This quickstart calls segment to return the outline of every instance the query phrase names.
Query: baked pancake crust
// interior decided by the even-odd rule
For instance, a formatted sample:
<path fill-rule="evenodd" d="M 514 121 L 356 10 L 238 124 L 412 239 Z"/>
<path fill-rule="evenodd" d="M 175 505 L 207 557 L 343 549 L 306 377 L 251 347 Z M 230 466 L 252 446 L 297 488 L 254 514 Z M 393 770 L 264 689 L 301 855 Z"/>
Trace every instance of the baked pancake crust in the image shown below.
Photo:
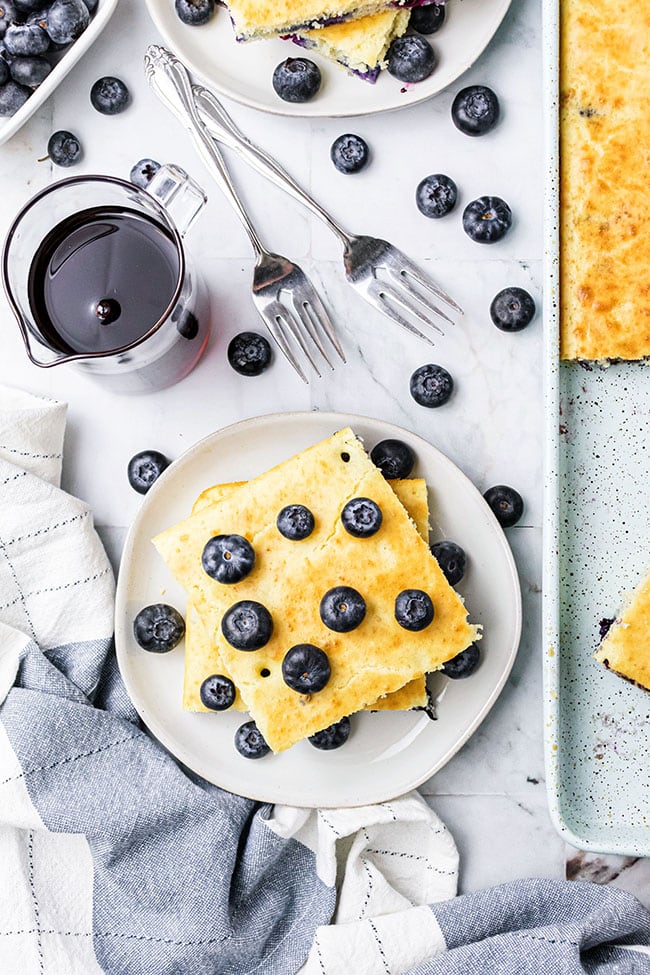
<path fill-rule="evenodd" d="M 650 574 L 636 591 L 619 618 L 613 623 L 595 655 L 598 661 L 619 675 L 650 691 Z"/>
<path fill-rule="evenodd" d="M 561 357 L 582 360 L 640 359 L 650 355 L 650 114 L 647 103 L 650 92 L 650 4 L 636 0 L 563 0 L 561 7 L 561 182 Z"/>
<path fill-rule="evenodd" d="M 239 40 L 248 40 L 260 37 L 293 33 L 312 27 L 326 26 L 328 21 L 336 21 L 362 17 L 380 12 L 390 6 L 409 6 L 408 0 L 395 0 L 394 4 L 386 0 L 228 0 L 228 7 Z"/>
<path fill-rule="evenodd" d="M 224 640 L 220 646 L 223 659 L 267 742 L 277 752 L 435 669 L 476 640 L 477 629 L 469 623 L 463 602 L 449 584 L 390 485 L 377 470 L 350 429 L 345 429 L 247 483 L 229 498 L 198 513 L 156 537 L 154 543 L 213 634 L 218 633 L 224 613 L 238 600 L 255 599 L 271 611 L 274 627 L 272 637 L 262 649 L 250 653 L 235 650 Z M 248 539 L 256 553 L 255 566 L 247 577 L 232 585 L 221 585 L 206 574 L 201 563 L 203 548 L 214 535 L 235 533 Z M 309 695 L 298 694 L 284 683 L 280 665 L 289 648 L 302 643 L 316 644 L 328 655 L 332 675 L 323 690 Z M 337 633 L 324 626 L 319 615 L 320 600 L 325 592 L 337 585 L 351 585 L 365 597 L 367 616 L 352 634 Z M 434 620 L 422 631 L 410 631 L 398 625 L 394 617 L 395 598 L 402 590 L 418 588 L 429 594 L 435 608 Z M 384 515 L 380 530 L 370 538 L 355 538 L 344 529 L 339 516 L 347 500 L 357 497 L 372 498 Z M 315 528 L 310 537 L 295 543 L 281 536 L 276 527 L 277 514 L 287 503 L 304 504 L 315 514 Z"/>

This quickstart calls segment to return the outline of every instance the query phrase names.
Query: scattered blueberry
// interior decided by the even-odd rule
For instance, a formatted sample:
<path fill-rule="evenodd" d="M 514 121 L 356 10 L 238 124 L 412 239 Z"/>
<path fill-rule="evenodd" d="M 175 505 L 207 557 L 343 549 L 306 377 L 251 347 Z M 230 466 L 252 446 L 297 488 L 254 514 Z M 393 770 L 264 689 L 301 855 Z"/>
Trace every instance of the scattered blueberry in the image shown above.
<path fill-rule="evenodd" d="M 267 369 L 271 362 L 272 357 L 271 346 L 265 337 L 255 332 L 245 331 L 235 336 L 229 344 L 227 352 L 229 362 L 232 368 L 241 375 L 250 376 L 258 376 Z"/>
<path fill-rule="evenodd" d="M 277 66 L 274 72 L 272 81 L 274 90 L 279 97 L 288 102 L 299 103 L 310 101 L 318 92 L 321 85 L 321 72 L 314 62 L 306 58 L 288 58 Z"/>
<path fill-rule="evenodd" d="M 504 527 L 511 527 L 519 521 L 523 513 L 524 506 L 522 496 L 514 489 L 505 485 L 497 485 L 485 492 L 484 497 L 500 524 Z"/>
<path fill-rule="evenodd" d="M 135 618 L 133 625 L 134 636 L 140 647 L 149 652 L 158 653 L 166 653 L 175 648 L 182 639 L 185 633 L 185 624 L 183 618 L 176 609 L 166 604 L 159 603 L 147 606 L 140 611 Z"/>
<path fill-rule="evenodd" d="M 483 196 L 469 203 L 463 213 L 462 221 L 464 230 L 472 240 L 482 243 L 492 243 L 501 239 L 511 227 L 512 221 L 512 212 L 508 204 L 499 197 Z"/>
<path fill-rule="evenodd" d="M 235 700 L 236 694 L 235 684 L 227 677 L 223 675 L 211 675 L 202 682 L 200 689 L 200 695 L 201 701 L 206 708 L 216 711 L 224 711 L 231 707 Z"/>
<path fill-rule="evenodd" d="M 447 215 L 456 205 L 458 195 L 457 186 L 451 178 L 443 174 L 433 174 L 424 178 L 419 184 L 416 190 L 416 204 L 420 212 L 427 217 L 437 219 Z"/>
<path fill-rule="evenodd" d="M 4 85 L 8 81 L 10 77 L 10 71 L 9 64 L 3 59 L 5 58 L 0 57 L 0 86 Z"/>
<path fill-rule="evenodd" d="M 237 730 L 234 737 L 234 743 L 239 754 L 248 759 L 258 759 L 263 757 L 270 752 L 270 748 L 254 721 L 250 721 L 241 725 Z"/>
<path fill-rule="evenodd" d="M 365 618 L 366 612 L 366 603 L 360 593 L 351 587 L 339 586 L 329 590 L 322 598 L 319 611 L 322 622 L 332 631 L 340 633 L 347 633 L 357 628 Z"/>
<path fill-rule="evenodd" d="M 414 8 L 411 12 L 409 26 L 414 30 L 421 34 L 429 34 L 436 33 L 444 23 L 446 11 L 444 3 L 433 3 L 428 5 Z"/>
<path fill-rule="evenodd" d="M 251 572 L 255 563 L 255 552 L 249 541 L 240 535 L 216 535 L 206 543 L 202 555 L 202 566 L 208 576 L 223 584 L 233 584 L 239 582 Z"/>
<path fill-rule="evenodd" d="M 145 450 L 134 455 L 129 462 L 127 472 L 129 483 L 134 490 L 141 494 L 146 494 L 158 478 L 169 465 L 169 460 L 160 452 L 153 450 Z"/>
<path fill-rule="evenodd" d="M 350 174 L 358 172 L 366 166 L 369 160 L 369 148 L 365 140 L 355 134 L 345 134 L 338 137 L 331 146 L 330 157 L 336 169 L 345 174 Z"/>
<path fill-rule="evenodd" d="M 509 287 L 499 292 L 492 301 L 490 308 L 490 313 L 492 321 L 496 327 L 503 331 L 510 332 L 520 331 L 529 325 L 534 317 L 536 309 L 534 298 L 525 290 L 518 287 Z"/>
<path fill-rule="evenodd" d="M 45 57 L 39 56 L 27 56 L 13 59 L 9 67 L 11 76 L 16 83 L 32 88 L 38 87 L 51 72 L 52 68 L 51 64 Z"/>
<path fill-rule="evenodd" d="M 425 364 L 414 371 L 410 380 L 410 394 L 419 405 L 430 408 L 437 408 L 447 403 L 453 393 L 454 385 L 453 378 L 447 370 L 437 364 Z"/>
<path fill-rule="evenodd" d="M 180 20 L 184 23 L 191 26 L 199 26 L 208 22 L 214 14 L 215 6 L 215 0 L 175 0 L 175 7 L 176 13 Z"/>
<path fill-rule="evenodd" d="M 268 643 L 273 631 L 273 622 L 270 612 L 260 603 L 250 600 L 243 600 L 234 604 L 225 614 L 222 619 L 221 628 L 223 635 L 229 644 L 236 649 L 244 651 L 252 651 L 260 649 Z"/>
<path fill-rule="evenodd" d="M 471 645 L 463 651 L 445 663 L 442 668 L 442 672 L 448 677 L 452 679 L 462 679 L 468 677 L 476 671 L 480 661 L 480 650 L 477 643 Z"/>
<path fill-rule="evenodd" d="M 18 84 L 12 80 L 8 82 L 0 87 L 0 117 L 4 117 L 13 116 L 25 103 L 31 94 L 31 89 Z"/>
<path fill-rule="evenodd" d="M 343 717 L 342 719 L 326 728 L 308 737 L 310 742 L 315 747 L 321 750 L 331 750 L 339 748 L 348 740 L 350 734 L 351 726 L 349 717 Z"/>
<path fill-rule="evenodd" d="M 130 181 L 139 187 L 146 190 L 151 180 L 160 168 L 160 163 L 152 159 L 147 158 L 143 158 L 136 163 L 132 168 L 129 175 Z"/>
<path fill-rule="evenodd" d="M 465 574 L 466 558 L 464 550 L 457 544 L 451 541 L 443 541 L 432 544 L 431 551 L 439 565 L 447 581 L 453 586 L 460 582 Z"/>
<path fill-rule="evenodd" d="M 371 460 L 382 472 L 386 479 L 401 479 L 409 477 L 415 464 L 415 456 L 411 448 L 402 441 L 394 439 L 388 439 L 377 443 L 370 453 Z"/>
<path fill-rule="evenodd" d="M 341 521 L 346 531 L 351 535 L 357 538 L 369 538 L 378 532 L 382 523 L 382 513 L 380 508 L 373 500 L 363 497 L 353 499 L 346 503 L 341 513 Z"/>
<path fill-rule="evenodd" d="M 90 96 L 91 103 L 96 110 L 102 114 L 113 115 L 120 113 L 126 108 L 130 100 L 130 93 L 124 82 L 114 76 L 107 76 L 97 80 L 92 86 Z"/>
<path fill-rule="evenodd" d="M 50 39 L 45 31 L 39 25 L 13 24 L 7 28 L 4 37 L 4 43 L 7 53 L 14 57 L 35 56 L 45 53 L 50 45 Z"/>
<path fill-rule="evenodd" d="M 426 628 L 432 621 L 434 617 L 434 607 L 431 599 L 428 594 L 421 590 L 415 589 L 407 589 L 398 594 L 395 601 L 395 618 L 400 626 L 410 631 L 420 631 Z"/>
<path fill-rule="evenodd" d="M 66 45 L 78 39 L 87 27 L 90 20 L 90 14 L 88 8 L 82 0 L 54 0 L 47 13 L 46 32 L 54 43 Z"/>
<path fill-rule="evenodd" d="M 315 693 L 323 689 L 329 681 L 331 671 L 328 658 L 323 650 L 310 644 L 299 644 L 288 650 L 282 662 L 282 673 L 285 683 L 292 689 L 303 694 Z"/>
<path fill-rule="evenodd" d="M 306 506 L 298 504 L 292 504 L 283 508 L 278 515 L 276 523 L 279 532 L 286 538 L 293 541 L 298 541 L 303 540 L 312 534 L 315 524 L 315 520 L 313 514 Z"/>
<path fill-rule="evenodd" d="M 458 129 L 465 134 L 472 136 L 480 136 L 491 130 L 498 121 L 500 113 L 499 101 L 496 95 L 490 88 L 480 85 L 474 85 L 465 88 L 458 92 L 453 101 L 451 111 L 453 122 Z"/>
<path fill-rule="evenodd" d="M 430 76 L 436 66 L 437 60 L 434 52 L 429 43 L 421 36 L 407 34 L 393 40 L 387 54 L 387 65 L 389 73 L 401 81 L 407 83 L 414 83 L 419 82 Z"/>
<path fill-rule="evenodd" d="M 49 158 L 56 165 L 63 167 L 68 167 L 73 165 L 80 160 L 82 153 L 81 145 L 77 137 L 67 130 L 61 130 L 52 134 L 48 141 L 47 148 Z"/>

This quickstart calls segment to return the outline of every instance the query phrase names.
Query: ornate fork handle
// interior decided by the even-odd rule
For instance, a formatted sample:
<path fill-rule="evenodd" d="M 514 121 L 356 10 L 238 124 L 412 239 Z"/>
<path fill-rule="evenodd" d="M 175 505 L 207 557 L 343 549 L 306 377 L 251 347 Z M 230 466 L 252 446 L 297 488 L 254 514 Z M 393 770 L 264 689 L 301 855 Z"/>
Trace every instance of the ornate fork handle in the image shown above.
<path fill-rule="evenodd" d="M 199 85 L 193 85 L 192 89 L 196 107 L 208 131 L 220 142 L 237 153 L 261 175 L 265 177 L 306 207 L 324 222 L 341 241 L 347 250 L 353 239 L 315 199 L 288 174 L 276 160 L 261 148 L 250 141 L 235 124 L 221 104 L 210 91 Z"/>

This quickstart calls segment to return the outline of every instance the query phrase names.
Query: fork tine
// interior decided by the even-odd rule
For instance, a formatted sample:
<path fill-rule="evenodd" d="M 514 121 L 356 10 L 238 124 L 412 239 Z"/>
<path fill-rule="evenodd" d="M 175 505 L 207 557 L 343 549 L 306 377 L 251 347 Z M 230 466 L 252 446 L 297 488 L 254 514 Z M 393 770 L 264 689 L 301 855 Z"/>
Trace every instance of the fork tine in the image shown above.
<path fill-rule="evenodd" d="M 320 371 L 303 336 L 300 324 L 295 318 L 290 309 L 278 303 L 269 310 L 275 320 L 277 327 L 281 330 L 286 342 L 286 335 L 283 328 L 288 329 L 289 333 L 299 345 L 307 359 L 319 378 L 323 378 Z"/>
<path fill-rule="evenodd" d="M 399 272 L 404 279 L 409 274 L 424 290 L 428 291 L 443 301 L 460 314 L 464 314 L 463 309 L 448 295 L 443 291 L 426 275 L 405 255 L 400 252 L 400 258 L 402 265 L 402 270 Z"/>
<path fill-rule="evenodd" d="M 308 384 L 308 380 L 294 355 L 278 322 L 276 317 L 272 316 L 261 315 L 261 316 L 274 340 L 286 358 L 305 384 Z"/>
<path fill-rule="evenodd" d="M 346 358 L 340 342 L 327 311 L 317 292 L 314 291 L 308 301 L 304 302 L 304 307 L 311 316 L 314 322 L 315 326 L 323 331 L 337 353 L 342 362 L 346 363 Z"/>
<path fill-rule="evenodd" d="M 424 309 L 432 312 L 453 326 L 455 323 L 443 310 L 436 305 L 431 303 L 424 295 L 411 285 L 406 273 L 402 271 L 396 271 L 391 268 L 384 268 L 388 273 L 390 281 L 402 292 L 409 295 L 422 305 Z M 442 329 L 437 325 L 433 319 L 428 319 L 430 325 L 442 334 Z"/>
<path fill-rule="evenodd" d="M 433 329 L 443 336 L 443 331 L 430 317 L 425 314 L 409 296 L 409 292 L 404 288 L 395 289 L 385 282 L 380 282 L 380 292 L 382 296 L 397 304 L 403 309 L 428 327 Z"/>
<path fill-rule="evenodd" d="M 389 298 L 404 307 L 403 303 L 396 295 L 391 292 L 388 293 L 380 287 L 368 289 L 367 294 L 371 301 L 381 311 L 413 334 L 422 339 L 431 345 L 435 345 L 433 340 L 400 314 L 387 300 Z M 405 310 L 410 311 L 407 305 Z"/>
<path fill-rule="evenodd" d="M 333 370 L 334 366 L 329 357 L 326 349 L 318 332 L 314 313 L 309 303 L 304 299 L 299 302 L 294 299 L 294 309 L 302 325 L 325 361 Z"/>

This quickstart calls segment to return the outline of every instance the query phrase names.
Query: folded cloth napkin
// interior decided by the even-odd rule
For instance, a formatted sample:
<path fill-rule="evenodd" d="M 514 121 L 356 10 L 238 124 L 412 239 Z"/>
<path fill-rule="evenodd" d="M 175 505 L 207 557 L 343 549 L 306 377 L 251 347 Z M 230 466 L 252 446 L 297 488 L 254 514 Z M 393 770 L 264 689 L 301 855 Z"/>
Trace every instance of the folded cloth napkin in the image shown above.
<path fill-rule="evenodd" d="M 259 804 L 220 790 L 183 769 L 144 730 L 121 682 L 112 646 L 113 576 L 87 506 L 59 490 L 65 406 L 0 386 L 0 973 L 23 975 L 248 975 L 342 975 L 356 968 L 357 973 L 518 972 L 649 972 L 650 957 L 628 947 L 650 943 L 650 916 L 630 895 L 589 885 L 530 881 L 455 899 L 458 860 L 454 842 L 446 828 L 416 793 L 372 807 L 321 811 Z"/>

